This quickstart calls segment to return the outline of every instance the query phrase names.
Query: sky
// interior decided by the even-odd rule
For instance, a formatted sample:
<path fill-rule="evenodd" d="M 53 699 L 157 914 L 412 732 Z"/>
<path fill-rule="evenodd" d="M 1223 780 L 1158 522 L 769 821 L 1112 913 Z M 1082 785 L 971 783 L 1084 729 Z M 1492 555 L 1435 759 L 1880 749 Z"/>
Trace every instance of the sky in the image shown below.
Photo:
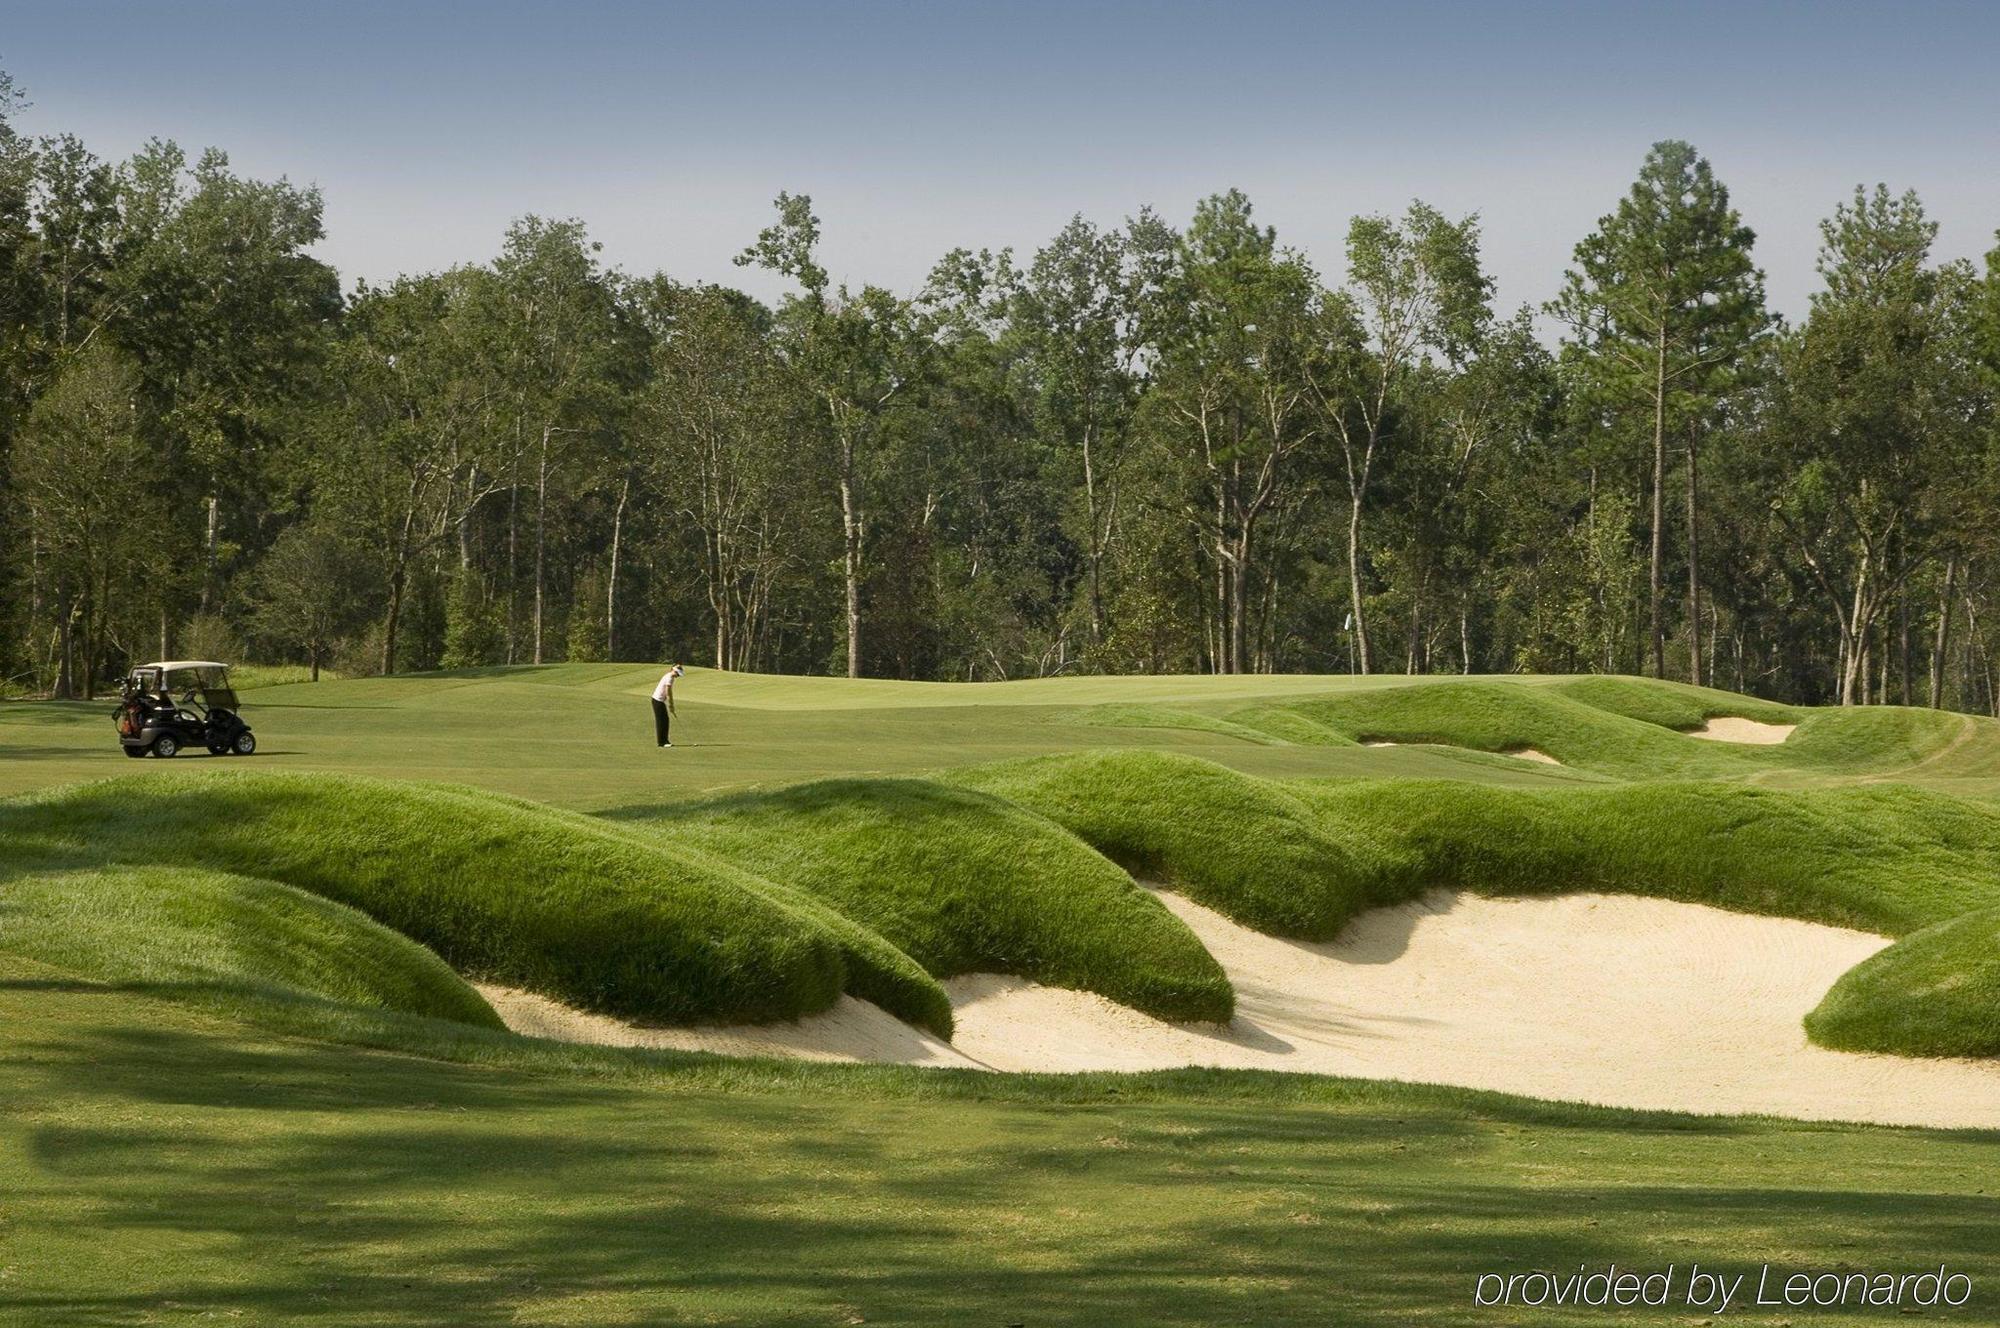
<path fill-rule="evenodd" d="M 153 135 L 226 150 L 240 173 L 320 186 L 329 234 L 316 251 L 350 282 L 491 259 L 511 218 L 527 213 L 584 219 L 612 265 L 778 293 L 776 279 L 732 266 L 781 189 L 812 195 L 834 277 L 911 293 L 951 247 L 1035 249 L 1077 212 L 1112 226 L 1148 204 L 1178 222 L 1204 194 L 1241 187 L 1280 237 L 1338 281 L 1347 220 L 1423 199 L 1451 214 L 1478 212 L 1502 310 L 1552 297 L 1575 244 L 1626 190 L 1651 142 L 1685 137 L 1709 157 L 1751 227 L 1774 307 L 1799 317 L 1816 282 L 1817 223 L 1860 182 L 1916 188 L 1941 226 L 1941 257 L 1983 255 L 2000 227 L 2000 3 L 1893 3 L 1465 2 L 999 3 L 738 0 L 732 3 L 203 3 L 0 2 L 0 61 L 33 103 L 16 121 L 27 133 L 76 132 L 102 157 L 122 158 Z"/>

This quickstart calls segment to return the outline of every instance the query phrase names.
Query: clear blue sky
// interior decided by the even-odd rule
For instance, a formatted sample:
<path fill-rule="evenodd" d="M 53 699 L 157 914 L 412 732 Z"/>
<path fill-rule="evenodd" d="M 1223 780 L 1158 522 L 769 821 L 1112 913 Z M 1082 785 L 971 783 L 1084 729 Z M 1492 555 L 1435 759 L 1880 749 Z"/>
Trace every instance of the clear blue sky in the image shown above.
<path fill-rule="evenodd" d="M 813 194 L 836 276 L 914 290 L 935 257 L 954 245 L 1033 248 L 1076 211 L 1113 224 L 1147 203 L 1180 220 L 1203 193 L 1245 188 L 1265 219 L 1336 278 L 1347 217 L 1423 198 L 1451 212 L 1479 210 L 1505 305 L 1551 295 L 1574 243 L 1623 191 L 1652 140 L 1684 136 L 1710 157 L 1754 228 L 1775 304 L 1796 315 L 1812 285 L 1817 221 L 1859 181 L 1916 187 L 1941 223 L 1946 256 L 1983 254 L 2000 222 L 2000 5 L 1987 3 L 1503 3 L 839 3 L 263 3 L 0 3 L 0 60 L 35 103 L 21 120 L 29 132 L 76 131 L 103 156 L 123 156 L 151 135 L 225 148 L 242 171 L 321 185 L 330 233 L 320 252 L 351 281 L 490 257 L 509 218 L 527 212 L 584 218 L 620 267 L 774 288 L 728 262 L 764 222 L 779 188 Z"/>

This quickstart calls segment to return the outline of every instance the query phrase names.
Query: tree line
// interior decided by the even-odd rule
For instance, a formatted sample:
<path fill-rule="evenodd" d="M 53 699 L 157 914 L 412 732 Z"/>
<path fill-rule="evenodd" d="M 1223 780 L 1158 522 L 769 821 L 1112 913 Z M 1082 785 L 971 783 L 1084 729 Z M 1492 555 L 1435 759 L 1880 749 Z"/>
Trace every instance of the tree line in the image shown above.
<path fill-rule="evenodd" d="M 1939 260 L 1921 200 L 1877 186 L 1831 202 L 1809 312 L 1790 324 L 1768 309 L 1750 231 L 1706 161 L 1686 142 L 1655 144 L 1630 189 L 1578 244 L 1558 296 L 1542 309 L 1496 310 L 1477 223 L 1415 202 L 1400 215 L 1353 218 L 1337 283 L 1262 223 L 1239 191 L 1203 198 L 1183 223 L 1147 209 L 1113 227 L 1078 216 L 1034 253 L 953 250 L 912 295 L 833 279 L 810 199 L 787 193 L 737 259 L 786 283 L 774 305 L 728 287 L 610 269 L 581 221 L 520 218 L 491 260 L 349 288 L 310 251 L 324 233 L 317 190 L 239 176 L 224 155 L 153 141 L 124 162 L 101 161 L 72 135 L 30 139 L 7 124 L 19 97 L 0 74 L 0 667 L 13 689 L 86 697 L 138 657 L 225 656 L 378 673 L 502 664 L 676 657 L 739 670 L 990 680 L 1081 671 L 1644 672 L 1809 702 L 1929 704 L 1992 711 L 2000 695 L 1994 482 L 2000 447 L 2000 248 L 1981 267 Z"/>

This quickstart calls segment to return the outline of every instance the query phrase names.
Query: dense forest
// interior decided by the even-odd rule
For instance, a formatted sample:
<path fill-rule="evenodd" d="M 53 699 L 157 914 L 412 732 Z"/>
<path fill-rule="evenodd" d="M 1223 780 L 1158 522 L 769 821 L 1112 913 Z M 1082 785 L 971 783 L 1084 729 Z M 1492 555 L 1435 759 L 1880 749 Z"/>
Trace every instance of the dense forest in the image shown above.
<path fill-rule="evenodd" d="M 180 655 L 294 662 L 356 674 L 566 660 L 679 658 L 723 668 L 947 679 L 1148 671 L 1631 672 L 1708 682 L 1788 700 L 1996 708 L 2000 649 L 2000 248 L 1980 268 L 1933 258 L 1935 227 L 1917 196 L 1877 186 L 1828 202 L 1816 295 L 1797 324 L 1767 309 L 1752 235 L 1706 161 L 1685 142 L 1658 143 L 1575 255 L 1557 298 L 1540 310 L 1495 310 L 1476 221 L 1427 207 L 1351 221 L 1338 285 L 1229 191 L 1199 201 L 1184 222 L 1146 209 L 1114 226 L 1077 217 L 1033 254 L 953 250 L 914 294 L 839 282 L 824 268 L 811 200 L 787 193 L 738 259 L 788 283 L 774 308 L 729 288 L 609 269 L 582 221 L 520 218 L 491 260 L 349 289 L 311 252 L 323 229 L 317 190 L 238 176 L 225 156 L 154 141 L 125 162 L 102 161 L 73 136 L 30 139 L 7 124 L 20 98 L 0 74 L 0 677 L 12 691 L 91 696 L 134 659 Z"/>

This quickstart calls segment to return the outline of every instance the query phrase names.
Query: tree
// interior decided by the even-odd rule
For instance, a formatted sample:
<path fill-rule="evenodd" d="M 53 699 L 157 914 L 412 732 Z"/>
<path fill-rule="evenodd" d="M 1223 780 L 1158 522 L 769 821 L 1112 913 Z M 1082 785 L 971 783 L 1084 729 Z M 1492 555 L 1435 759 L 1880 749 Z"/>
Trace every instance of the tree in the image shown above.
<path fill-rule="evenodd" d="M 1118 233 L 1102 231 L 1078 215 L 1037 255 L 1010 299 L 1009 328 L 1025 347 L 1036 426 L 1059 452 L 1074 459 L 1076 492 L 1082 508 L 1071 522 L 1083 555 L 1089 639 L 1095 646 L 1107 635 L 1105 568 L 1118 522 L 1121 468 L 1136 387 L 1129 363 L 1131 347 L 1127 336 L 1130 307 L 1125 245 Z"/>
<path fill-rule="evenodd" d="M 1477 343 L 1489 317 L 1490 283 L 1479 267 L 1477 218 L 1471 215 L 1455 223 L 1421 201 L 1412 203 L 1401 222 L 1384 216 L 1355 217 L 1347 235 L 1347 253 L 1353 296 L 1331 307 L 1336 319 L 1328 339 L 1338 347 L 1319 394 L 1321 408 L 1340 443 L 1348 501 L 1347 560 L 1356 667 L 1369 674 L 1375 661 L 1367 620 L 1362 568 L 1362 534 L 1364 511 L 1382 452 L 1393 428 L 1393 415 L 1412 368 L 1428 353 L 1441 354 L 1451 365 L 1461 363 Z"/>
<path fill-rule="evenodd" d="M 269 501 L 270 463 L 320 378 L 320 357 L 342 305 L 333 270 L 305 251 L 324 236 L 319 191 L 240 178 L 231 172 L 226 154 L 210 149 L 187 171 L 184 154 L 174 144 L 155 141 L 126 165 L 120 176 L 121 258 L 107 295 L 117 308 L 117 336 L 140 366 L 162 438 L 164 470 L 177 481 L 175 518 L 195 521 L 203 557 L 198 606 L 211 610 L 222 596 L 228 539 L 257 542 L 276 505 Z"/>
<path fill-rule="evenodd" d="M 9 460 L 11 488 L 21 507 L 32 621 L 53 623 L 53 638 L 47 646 L 55 696 L 91 698 L 106 661 L 114 621 L 144 602 L 149 590 L 176 573 L 160 564 L 158 530 L 145 520 L 155 469 L 141 437 L 141 379 L 134 365 L 108 345 L 98 345 L 71 358 L 30 413 Z"/>
<path fill-rule="evenodd" d="M 1772 464 L 1782 466 L 1772 510 L 1779 530 L 1807 569 L 1839 626 L 1837 685 L 1841 705 L 1870 699 L 1875 630 L 1911 575 L 1935 556 L 1940 539 L 1984 514 L 1959 507 L 1974 469 L 1981 405 L 1975 367 L 1973 282 L 1965 267 L 1933 268 L 1928 261 L 1936 230 L 1913 191 L 1896 196 L 1879 184 L 1872 193 L 1861 188 L 1824 223 L 1819 269 L 1824 282 L 1805 325 L 1784 340 L 1781 383 L 1768 420 Z"/>
<path fill-rule="evenodd" d="M 771 582 L 785 564 L 792 539 L 784 490 L 786 426 L 768 311 L 736 292 L 713 286 L 684 287 L 658 280 L 640 288 L 641 315 L 653 330 L 652 374 L 636 409 L 632 435 L 643 480 L 700 539 L 702 580 L 712 624 L 715 668 L 748 668 L 770 599 Z"/>
<path fill-rule="evenodd" d="M 580 220 L 549 221 L 531 215 L 510 226 L 501 257 L 494 263 L 502 324 L 499 332 L 504 380 L 511 386 L 512 450 L 509 467 L 510 513 L 508 534 L 509 662 L 514 658 L 513 600 L 520 465 L 531 458 L 533 469 L 532 663 L 543 663 L 551 487 L 562 480 L 566 468 L 606 426 L 615 360 L 622 341 L 616 305 L 598 257 L 601 246 L 590 240 Z"/>
<path fill-rule="evenodd" d="M 1277 594 L 1264 565 L 1263 526 L 1283 508 L 1306 499 L 1311 478 L 1299 462 L 1324 437 L 1314 411 L 1316 376 L 1325 371 L 1329 303 L 1312 269 L 1296 254 L 1278 249 L 1274 231 L 1254 224 L 1249 199 L 1234 191 L 1202 201 L 1186 234 L 1136 234 L 1134 244 L 1153 250 L 1140 331 L 1150 360 L 1145 418 L 1160 444 L 1169 448 L 1189 476 L 1182 506 L 1209 559 L 1214 594 L 1208 652 L 1216 672 L 1244 672 L 1261 665 L 1251 648 Z"/>
<path fill-rule="evenodd" d="M 355 623 L 366 601 L 364 590 L 367 567 L 362 553 L 342 530 L 318 521 L 293 525 L 280 534 L 253 573 L 251 624 L 259 637 L 282 650 L 294 650 L 304 654 L 312 681 L 318 682 L 322 666 Z"/>
<path fill-rule="evenodd" d="M 828 274 L 816 259 L 820 220 L 812 214 L 810 196 L 781 193 L 775 203 L 779 219 L 735 260 L 739 265 L 757 265 L 796 281 L 801 290 L 785 299 L 777 315 L 779 344 L 796 389 L 812 404 L 810 428 L 831 465 L 841 524 L 847 674 L 861 677 L 863 653 L 862 588 L 871 507 L 869 490 L 872 474 L 882 463 L 891 406 L 909 384 L 921 355 L 907 303 L 872 285 L 853 296 L 844 285 L 830 290 Z"/>
<path fill-rule="evenodd" d="M 1762 276 L 1750 258 L 1755 233 L 1743 224 L 1708 162 L 1687 143 L 1671 139 L 1653 145 L 1629 194 L 1575 250 L 1575 265 L 1548 311 L 1568 324 L 1614 411 L 1622 416 L 1643 409 L 1650 413 L 1651 454 L 1649 588 L 1651 666 L 1655 676 L 1665 676 L 1663 585 L 1666 463 L 1669 435 L 1686 437 L 1691 678 L 1699 682 L 1699 573 L 1696 553 L 1698 440 L 1716 407 L 1737 385 L 1737 365 L 1771 321 L 1763 306 Z"/>

